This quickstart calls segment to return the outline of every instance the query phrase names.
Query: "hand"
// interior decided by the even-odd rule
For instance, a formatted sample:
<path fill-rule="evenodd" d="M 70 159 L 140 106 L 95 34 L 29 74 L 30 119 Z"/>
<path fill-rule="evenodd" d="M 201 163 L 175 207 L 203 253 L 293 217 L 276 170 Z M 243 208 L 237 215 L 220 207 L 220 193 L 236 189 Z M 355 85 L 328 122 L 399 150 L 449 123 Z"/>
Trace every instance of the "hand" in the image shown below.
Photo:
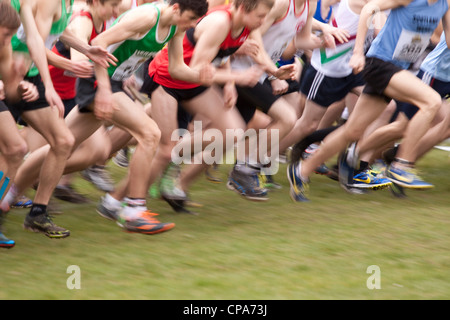
<path fill-rule="evenodd" d="M 239 86 L 245 86 L 252 87 L 256 85 L 263 74 L 263 70 L 258 66 L 253 66 L 240 73 L 236 80 L 236 84 Z"/>
<path fill-rule="evenodd" d="M 105 49 L 99 46 L 90 46 L 88 50 L 87 56 L 94 62 L 100 65 L 105 68 L 108 68 L 110 64 L 116 66 L 117 58 Z"/>
<path fill-rule="evenodd" d="M 227 108 L 232 108 L 236 103 L 238 95 L 237 92 L 235 85 L 231 82 L 230 82 L 226 84 L 223 89 L 223 95 L 226 109 Z"/>
<path fill-rule="evenodd" d="M 273 94 L 278 95 L 284 94 L 288 90 L 289 86 L 286 80 L 275 79 L 271 81 L 272 91 L 273 89 Z"/>
<path fill-rule="evenodd" d="M 202 66 L 199 71 L 199 83 L 200 83 L 205 86 L 210 86 L 213 84 L 215 72 L 216 71 L 215 67 L 211 64 L 206 64 Z"/>
<path fill-rule="evenodd" d="M 255 40 L 251 39 L 246 39 L 241 46 L 235 53 L 237 55 L 246 55 L 251 57 L 254 59 L 256 58 L 259 52 L 259 46 L 257 42 Z"/>
<path fill-rule="evenodd" d="M 295 64 L 287 64 L 289 65 L 284 65 L 279 68 L 274 74 L 275 77 L 281 80 L 288 80 L 286 79 L 296 80 L 297 78 L 298 72 L 297 68 L 299 67 Z"/>
<path fill-rule="evenodd" d="M 95 97 L 95 104 L 94 113 L 97 118 L 101 120 L 111 120 L 114 110 L 112 91 L 109 89 L 104 89 L 98 88 Z"/>
<path fill-rule="evenodd" d="M 36 86 L 33 84 L 27 81 L 24 80 L 19 83 L 18 89 L 21 94 L 22 99 L 25 101 L 29 102 L 36 101 L 39 97 L 39 93 Z"/>
<path fill-rule="evenodd" d="M 0 100 L 4 100 L 6 98 L 4 88 L 4 84 L 0 79 Z"/>
<path fill-rule="evenodd" d="M 53 87 L 53 86 L 50 88 L 46 87 L 45 92 L 45 97 L 51 108 L 55 107 L 57 110 L 60 117 L 61 118 L 65 117 L 64 116 L 64 112 L 65 110 L 64 105 L 60 97 Z"/>
<path fill-rule="evenodd" d="M 351 58 L 349 62 L 349 66 L 353 69 L 353 73 L 356 74 L 360 73 L 364 68 L 365 64 L 365 55 L 363 54 L 354 53 Z"/>
<path fill-rule="evenodd" d="M 89 78 L 93 76 L 94 74 L 94 66 L 92 63 L 88 61 L 83 60 L 81 61 L 73 61 L 71 62 L 72 68 L 71 72 L 73 73 L 75 77 L 82 78 Z"/>
<path fill-rule="evenodd" d="M 326 47 L 333 48 L 335 47 L 335 38 L 340 44 L 348 42 L 350 35 L 347 30 L 337 28 L 326 24 L 327 28 L 324 32 L 324 43 Z"/>

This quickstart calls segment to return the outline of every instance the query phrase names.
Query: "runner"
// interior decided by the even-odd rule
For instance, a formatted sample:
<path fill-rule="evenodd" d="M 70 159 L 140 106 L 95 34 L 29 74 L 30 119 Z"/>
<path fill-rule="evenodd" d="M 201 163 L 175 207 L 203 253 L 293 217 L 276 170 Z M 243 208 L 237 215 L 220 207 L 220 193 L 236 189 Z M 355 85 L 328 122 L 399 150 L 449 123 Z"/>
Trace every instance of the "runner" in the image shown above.
<path fill-rule="evenodd" d="M 329 135 L 322 146 L 314 155 L 303 162 L 290 164 L 288 168 L 288 177 L 291 184 L 291 195 L 295 201 L 305 201 L 309 176 L 318 165 L 333 155 L 346 147 L 348 143 L 359 139 L 369 124 L 385 109 L 388 102 L 393 98 L 397 100 L 411 103 L 418 106 L 420 110 L 410 122 L 398 155 L 387 171 L 388 176 L 392 182 L 411 188 L 422 188 L 431 186 L 418 178 L 410 169 L 414 164 L 413 155 L 417 141 L 424 135 L 441 104 L 441 99 L 438 93 L 422 82 L 406 70 L 412 61 L 425 50 L 429 40 L 441 19 L 444 19 L 445 32 L 450 35 L 449 24 L 448 1 L 444 0 L 432 1 L 422 0 L 404 1 L 400 0 L 387 2 L 378 0 L 373 0 L 364 7 L 361 13 L 354 52 L 349 64 L 356 74 L 364 70 L 366 84 L 365 88 L 346 124 Z M 384 27 L 372 44 L 365 61 L 364 44 L 367 33 L 369 27 L 367 23 L 376 12 L 392 9 Z M 404 50 L 405 46 L 410 49 L 412 45 L 414 50 Z"/>

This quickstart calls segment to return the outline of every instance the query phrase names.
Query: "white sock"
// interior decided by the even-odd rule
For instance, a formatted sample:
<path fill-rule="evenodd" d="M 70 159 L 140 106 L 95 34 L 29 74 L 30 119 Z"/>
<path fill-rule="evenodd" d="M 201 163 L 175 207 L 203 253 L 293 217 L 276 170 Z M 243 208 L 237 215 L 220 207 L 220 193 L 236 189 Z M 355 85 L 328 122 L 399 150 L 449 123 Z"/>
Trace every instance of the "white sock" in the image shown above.
<path fill-rule="evenodd" d="M 147 210 L 146 203 L 145 199 L 131 199 L 126 197 L 124 200 L 126 204 L 121 213 L 123 218 L 132 219 L 139 217 L 142 212 Z"/>
<path fill-rule="evenodd" d="M 16 185 L 11 185 L 11 186 L 4 198 L 3 201 L 4 202 L 9 203 L 7 204 L 12 205 L 17 197 L 18 195 L 17 188 L 14 186 Z"/>
<path fill-rule="evenodd" d="M 113 197 L 108 193 L 107 192 L 103 198 L 103 205 L 109 209 L 114 210 L 114 209 L 118 209 L 121 207 L 122 203 L 122 202 L 118 200 Z"/>

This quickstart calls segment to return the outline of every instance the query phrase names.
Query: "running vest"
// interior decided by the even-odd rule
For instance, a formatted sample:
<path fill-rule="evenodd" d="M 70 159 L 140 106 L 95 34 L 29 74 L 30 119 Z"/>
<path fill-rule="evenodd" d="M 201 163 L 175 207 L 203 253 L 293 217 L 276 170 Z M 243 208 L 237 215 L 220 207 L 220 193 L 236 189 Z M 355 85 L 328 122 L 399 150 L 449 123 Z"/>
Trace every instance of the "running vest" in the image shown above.
<path fill-rule="evenodd" d="M 406 70 L 411 63 L 416 61 L 419 56 L 423 53 L 428 45 L 432 35 L 438 24 L 448 9 L 448 5 L 447 0 L 439 0 L 435 3 L 430 5 L 427 0 L 413 0 L 408 6 L 396 8 L 392 10 L 384 26 L 379 34 L 374 41 L 367 54 L 368 57 L 374 57 L 394 64 Z"/>
<path fill-rule="evenodd" d="M 348 31 L 350 35 L 348 42 L 342 44 L 336 41 L 336 48 L 318 48 L 313 50 L 311 61 L 311 65 L 318 71 L 328 77 L 340 78 L 345 77 L 351 74 L 352 70 L 348 64 L 353 53 L 360 14 L 353 12 L 349 6 L 348 0 L 342 0 L 335 14 L 335 18 L 331 21 L 333 26 Z M 368 48 L 373 39 L 373 29 L 370 29 L 367 34 L 365 46 Z"/>
<path fill-rule="evenodd" d="M 440 41 L 433 51 L 429 53 L 421 65 L 420 69 L 429 74 L 431 74 L 432 77 L 445 82 L 450 82 L 450 50 L 448 49 L 444 33 L 442 33 Z"/>
<path fill-rule="evenodd" d="M 76 95 L 76 91 L 75 87 L 76 83 L 76 77 L 74 76 L 66 75 L 66 70 L 55 67 L 56 66 L 49 65 L 49 70 L 55 90 L 63 100 L 69 99 L 73 99 Z M 51 50 L 58 55 L 66 58 L 71 60 L 70 49 L 71 48 L 67 48 L 61 41 L 57 41 Z M 72 20 L 79 16 L 87 17 L 93 21 L 92 16 L 90 12 L 82 10 L 78 12 L 73 14 Z M 101 32 L 105 30 L 105 23 L 103 23 L 102 29 L 98 33 L 94 25 L 89 39 L 88 44 Z"/>
<path fill-rule="evenodd" d="M 170 88 L 181 89 L 189 89 L 199 87 L 199 84 L 173 79 L 170 75 L 168 69 L 168 49 L 164 48 L 154 59 L 149 66 L 149 75 L 159 84 Z M 212 62 L 217 68 L 227 62 L 231 55 L 235 53 L 247 38 L 250 33 L 249 29 L 245 27 L 241 33 L 237 38 L 233 38 L 230 30 L 226 38 L 222 43 L 216 56 Z M 187 30 L 183 40 L 183 54 L 184 62 L 189 66 L 195 47 L 195 43 L 194 36 L 195 28 Z M 227 5 L 223 6 L 219 6 L 210 10 L 206 15 L 210 14 L 217 11 L 223 11 L 227 13 L 230 20 L 232 19 L 231 12 L 231 5 Z"/>
<path fill-rule="evenodd" d="M 109 46 L 108 51 L 114 55 L 118 59 L 117 66 L 111 65 L 108 69 L 108 74 L 113 80 L 122 81 L 129 77 L 147 60 L 155 56 L 167 43 L 174 35 L 178 27 L 172 25 L 165 39 L 158 39 L 158 31 L 161 11 L 158 5 L 151 3 L 141 5 L 137 8 L 132 9 L 124 13 L 116 19 L 113 26 L 125 15 L 133 10 L 140 10 L 141 7 L 150 6 L 154 8 L 157 12 L 157 20 L 154 26 L 140 39 L 128 39 L 122 42 Z"/>
<path fill-rule="evenodd" d="M 47 49 L 51 49 L 54 44 L 61 34 L 63 33 L 67 26 L 72 14 L 72 7 L 74 0 L 70 0 L 70 7 L 66 8 L 65 0 L 59 0 L 61 3 L 61 16 L 59 20 L 52 23 L 51 29 L 49 34 L 47 38 L 44 42 Z M 12 38 L 11 42 L 13 50 L 14 51 L 24 52 L 30 54 L 26 42 L 26 37 L 23 25 L 21 25 L 16 34 Z M 37 68 L 33 63 L 27 74 L 28 77 L 32 77 L 40 74 Z M 20 0 L 11 0 L 11 4 L 20 14 Z"/>
<path fill-rule="evenodd" d="M 317 7 L 316 11 L 314 15 L 314 19 L 318 20 L 319 21 L 324 23 L 328 23 L 330 21 L 332 13 L 332 7 L 330 7 L 326 18 L 325 19 L 322 17 L 321 6 L 321 0 L 319 0 L 317 3 Z"/>
<path fill-rule="evenodd" d="M 264 46 L 266 52 L 274 63 L 278 62 L 286 48 L 293 39 L 297 33 L 301 31 L 306 24 L 309 13 L 309 0 L 306 0 L 302 8 L 297 11 L 295 5 L 295 0 L 290 0 L 288 9 L 284 17 L 272 24 L 263 35 L 262 38 Z M 232 60 L 231 64 L 233 69 L 245 69 L 254 64 L 253 60 L 247 56 L 238 56 Z M 263 82 L 267 76 L 265 73 L 259 82 Z"/>

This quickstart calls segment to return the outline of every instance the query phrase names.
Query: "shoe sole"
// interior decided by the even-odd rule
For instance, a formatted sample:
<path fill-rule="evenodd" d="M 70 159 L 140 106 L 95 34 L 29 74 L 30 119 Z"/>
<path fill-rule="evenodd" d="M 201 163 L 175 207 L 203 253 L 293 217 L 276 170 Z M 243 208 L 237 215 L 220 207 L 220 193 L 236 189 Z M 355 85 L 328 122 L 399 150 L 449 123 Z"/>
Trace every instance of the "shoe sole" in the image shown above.
<path fill-rule="evenodd" d="M 70 232 L 65 233 L 60 235 L 53 235 L 46 232 L 40 229 L 31 227 L 32 226 L 26 226 L 24 223 L 23 228 L 26 230 L 36 233 L 41 233 L 48 237 L 48 238 L 55 239 L 60 239 L 65 238 L 70 236 Z"/>
<path fill-rule="evenodd" d="M 378 185 L 362 184 L 349 184 L 346 186 L 353 188 L 361 189 L 376 190 L 382 190 L 387 188 L 391 186 L 392 184 L 392 182 L 388 182 L 390 183 L 376 184 Z"/>
<path fill-rule="evenodd" d="M 124 232 L 131 233 L 135 233 L 148 235 L 152 235 L 162 233 L 171 230 L 175 227 L 175 224 L 171 223 L 165 227 L 154 231 L 148 231 L 134 230 L 130 230 L 125 227 L 122 227 Z"/>
<path fill-rule="evenodd" d="M 270 199 L 267 197 L 254 197 L 246 195 L 242 193 L 237 189 L 234 187 L 230 181 L 229 182 L 228 180 L 226 185 L 229 190 L 234 191 L 241 196 L 248 200 L 259 202 L 260 201 L 267 201 Z"/>
<path fill-rule="evenodd" d="M 15 245 L 15 243 L 10 244 L 6 243 L 1 243 L 0 246 L 0 248 L 9 249 L 13 248 Z"/>
<path fill-rule="evenodd" d="M 200 215 L 197 213 L 189 210 L 183 205 L 185 204 L 185 200 L 176 200 L 168 198 L 167 198 L 163 196 L 162 199 L 168 203 L 174 211 L 178 213 L 182 213 L 194 215 Z"/>
<path fill-rule="evenodd" d="M 425 190 L 434 188 L 434 185 L 422 186 L 416 186 L 399 181 L 393 178 L 387 177 L 387 179 L 388 179 L 393 183 L 404 188 L 410 189 L 421 190 Z"/>
<path fill-rule="evenodd" d="M 104 214 L 98 209 L 96 209 L 96 212 L 102 217 L 108 220 L 113 221 L 117 221 L 117 219 L 113 218 L 110 216 L 106 214 Z"/>

